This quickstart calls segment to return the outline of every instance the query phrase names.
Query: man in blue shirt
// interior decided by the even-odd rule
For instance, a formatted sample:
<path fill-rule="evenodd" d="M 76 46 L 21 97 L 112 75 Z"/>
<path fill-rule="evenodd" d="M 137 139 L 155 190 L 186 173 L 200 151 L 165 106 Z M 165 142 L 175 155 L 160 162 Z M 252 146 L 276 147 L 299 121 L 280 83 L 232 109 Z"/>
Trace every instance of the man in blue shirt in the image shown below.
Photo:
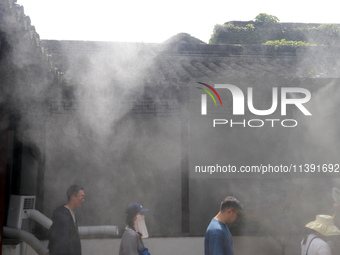
<path fill-rule="evenodd" d="M 205 255 L 234 255 L 233 246 L 233 242 L 231 234 L 226 224 L 230 224 L 234 222 L 237 218 L 238 214 L 242 209 L 243 206 L 240 203 L 235 197 L 227 196 L 221 203 L 220 210 L 216 216 L 212 219 L 206 231 L 204 243 L 205 251 Z"/>

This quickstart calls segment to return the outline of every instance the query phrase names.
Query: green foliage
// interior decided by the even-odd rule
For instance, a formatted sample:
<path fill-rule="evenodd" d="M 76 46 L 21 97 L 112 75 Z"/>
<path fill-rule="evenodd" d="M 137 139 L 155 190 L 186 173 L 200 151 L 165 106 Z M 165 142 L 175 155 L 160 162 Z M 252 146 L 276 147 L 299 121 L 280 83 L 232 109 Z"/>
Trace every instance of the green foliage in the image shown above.
<path fill-rule="evenodd" d="M 338 25 L 334 24 L 323 24 L 319 26 L 315 29 L 321 31 L 322 31 L 329 34 L 335 34 L 340 32 L 340 29 Z"/>
<path fill-rule="evenodd" d="M 255 28 L 253 24 L 247 24 L 247 25 L 243 27 L 235 26 L 232 24 L 227 24 L 221 25 L 217 24 L 214 28 L 214 33 L 211 38 L 209 42 L 211 44 L 215 44 L 230 43 L 234 44 L 241 43 L 249 43 L 255 39 L 254 37 L 256 35 L 254 34 Z M 246 40 L 244 39 L 249 38 Z"/>
<path fill-rule="evenodd" d="M 280 22 L 280 21 L 276 16 L 265 14 L 267 13 L 261 13 L 255 17 L 255 22 L 258 23 L 275 24 L 281 23 Z"/>
<path fill-rule="evenodd" d="M 267 45 L 282 46 L 291 46 L 295 47 L 304 46 L 318 46 L 315 44 L 313 44 L 300 41 L 287 41 L 284 39 L 280 39 L 282 40 L 268 41 L 265 43 L 263 43 L 263 45 Z"/>
<path fill-rule="evenodd" d="M 320 25 L 314 24 L 309 24 L 279 23 L 279 19 L 277 17 L 263 13 L 261 13 L 255 18 L 255 22 L 250 21 L 248 24 L 244 22 L 240 22 L 232 24 L 228 23 L 223 25 L 217 24 L 215 25 L 213 33 L 209 41 L 210 44 L 263 44 L 269 41 L 271 44 L 282 45 L 286 45 L 290 44 L 294 46 L 321 45 L 325 45 L 340 46 L 340 27 L 335 24 L 324 24 Z"/>
<path fill-rule="evenodd" d="M 323 24 L 316 27 L 309 27 L 306 33 L 309 35 L 310 40 L 309 41 L 313 43 L 317 43 L 323 45 L 339 45 L 340 41 L 340 28 L 338 25 L 334 24 Z"/>

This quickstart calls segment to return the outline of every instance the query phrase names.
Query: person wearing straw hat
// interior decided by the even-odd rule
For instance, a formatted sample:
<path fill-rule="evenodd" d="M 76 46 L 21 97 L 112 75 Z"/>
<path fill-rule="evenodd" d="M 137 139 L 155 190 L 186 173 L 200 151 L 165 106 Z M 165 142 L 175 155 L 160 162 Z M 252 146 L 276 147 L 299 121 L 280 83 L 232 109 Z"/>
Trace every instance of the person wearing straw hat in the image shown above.
<path fill-rule="evenodd" d="M 328 215 L 317 215 L 315 221 L 310 222 L 305 226 L 313 231 L 301 241 L 301 255 L 332 255 L 332 246 L 328 239 L 332 236 L 340 235 L 340 230 L 334 224 L 333 217 Z"/>

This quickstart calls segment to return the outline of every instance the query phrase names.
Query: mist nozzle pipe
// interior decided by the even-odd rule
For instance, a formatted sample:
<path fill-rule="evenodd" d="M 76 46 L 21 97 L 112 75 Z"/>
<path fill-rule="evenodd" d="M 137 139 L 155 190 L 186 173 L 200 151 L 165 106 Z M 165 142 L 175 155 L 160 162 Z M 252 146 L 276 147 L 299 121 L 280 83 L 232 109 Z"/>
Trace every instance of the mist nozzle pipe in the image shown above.
<path fill-rule="evenodd" d="M 80 236 L 93 235 L 119 235 L 119 228 L 116 226 L 105 225 L 101 226 L 82 226 L 78 227 Z"/>
<path fill-rule="evenodd" d="M 29 245 L 40 255 L 48 255 L 49 253 L 48 248 L 44 247 L 40 240 L 39 240 L 32 234 L 26 231 L 20 229 L 8 227 L 3 227 L 3 236 L 10 238 L 18 239 L 24 241 Z M 119 235 L 119 229 L 117 226 L 109 225 L 105 225 L 101 226 L 82 226 L 78 227 L 79 233 L 80 236 L 93 235 Z M 50 219 L 40 212 L 34 209 L 29 209 L 24 211 L 27 217 L 34 220 L 39 223 L 44 227 L 48 229 L 52 226 L 52 220 Z"/>
<path fill-rule="evenodd" d="M 3 236 L 8 238 L 12 238 L 21 240 L 25 242 L 29 245 L 36 251 L 38 255 L 47 255 L 49 254 L 49 250 L 44 246 L 43 245 L 40 240 L 38 240 L 35 236 L 28 232 L 20 229 L 13 228 L 7 227 L 3 227 Z"/>
<path fill-rule="evenodd" d="M 52 220 L 50 219 L 46 216 L 37 210 L 33 209 L 24 210 L 27 217 L 34 220 L 39 223 L 44 227 L 47 229 L 49 229 L 50 228 L 52 224 Z"/>
<path fill-rule="evenodd" d="M 78 227 L 80 236 L 93 235 L 119 235 L 119 229 L 117 226 L 109 225 L 104 225 L 102 226 L 82 226 Z M 36 221 L 41 224 L 41 225 L 47 229 L 49 229 L 50 228 L 52 224 L 52 220 L 50 219 L 40 212 L 34 209 L 30 209 L 25 211 L 27 217 Z"/>

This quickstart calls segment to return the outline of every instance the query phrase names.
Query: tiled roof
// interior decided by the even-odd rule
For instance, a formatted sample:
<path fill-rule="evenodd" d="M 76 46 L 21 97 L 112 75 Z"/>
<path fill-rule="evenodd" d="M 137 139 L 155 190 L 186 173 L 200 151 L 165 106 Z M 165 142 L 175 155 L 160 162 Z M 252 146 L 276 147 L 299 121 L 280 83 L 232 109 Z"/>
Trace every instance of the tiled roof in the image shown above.
<path fill-rule="evenodd" d="M 16 28 L 34 49 L 40 57 L 53 72 L 66 81 L 72 78 L 72 72 L 82 72 L 80 67 L 70 69 L 70 62 L 87 60 L 100 55 L 105 56 L 105 60 L 111 63 L 118 70 L 120 65 L 124 65 L 132 71 L 136 71 L 139 66 L 144 66 L 145 70 L 142 78 L 146 82 L 155 83 L 160 85 L 186 82 L 191 79 L 214 78 L 273 77 L 281 77 L 290 79 L 299 78 L 336 78 L 340 77 L 337 59 L 339 48 L 323 47 L 303 47 L 297 48 L 256 45 L 210 45 L 185 33 L 177 34 L 161 44 L 125 43 L 82 41 L 40 41 L 39 35 L 31 24 L 29 17 L 25 15 L 23 7 L 15 4 L 15 0 L 7 0 L 1 3 L 1 10 L 13 19 L 9 21 L 15 24 Z M 148 61 L 147 69 L 142 61 Z M 116 58 L 116 54 L 120 54 L 120 58 Z M 102 61 L 98 57 L 95 61 Z M 128 56 L 123 56 L 124 51 Z"/>
<path fill-rule="evenodd" d="M 59 69 L 69 70 L 68 62 L 77 59 L 96 57 L 96 61 L 102 61 L 98 56 L 105 56 L 105 60 L 114 63 L 115 68 L 120 65 L 128 65 L 132 70 L 140 65 L 144 67 L 143 62 L 148 64 L 144 71 L 143 78 L 145 82 L 162 85 L 185 82 L 191 79 L 231 78 L 262 77 L 278 77 L 291 79 L 298 78 L 339 78 L 339 64 L 337 58 L 340 52 L 338 48 L 324 47 L 308 47 L 302 48 L 282 47 L 278 49 L 270 46 L 252 45 L 210 45 L 202 43 L 188 43 L 180 41 L 177 45 L 174 41 L 169 44 L 118 43 L 100 42 L 70 41 L 43 41 L 43 45 L 48 49 L 49 53 Z M 121 53 L 125 52 L 130 57 L 124 59 Z M 120 58 L 115 56 L 119 51 Z"/>
<path fill-rule="evenodd" d="M 201 44 L 205 44 L 206 43 L 194 37 L 190 36 L 190 34 L 184 33 L 180 33 L 170 38 L 163 43 L 169 44 L 174 43 L 178 44 L 181 43 Z"/>

